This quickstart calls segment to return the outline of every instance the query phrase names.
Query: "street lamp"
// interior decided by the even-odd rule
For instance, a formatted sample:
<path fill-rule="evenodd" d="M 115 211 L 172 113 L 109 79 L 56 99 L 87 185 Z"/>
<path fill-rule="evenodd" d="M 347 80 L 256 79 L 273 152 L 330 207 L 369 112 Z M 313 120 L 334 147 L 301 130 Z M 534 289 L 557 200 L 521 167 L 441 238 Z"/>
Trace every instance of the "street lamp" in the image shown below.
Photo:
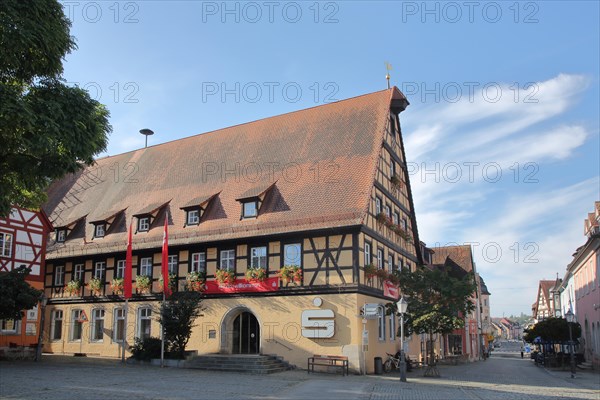
<path fill-rule="evenodd" d="M 576 371 L 575 369 L 574 346 L 574 344 L 572 334 L 572 325 L 575 321 L 575 316 L 571 310 L 569 309 L 570 310 L 565 313 L 565 317 L 568 323 L 569 332 L 570 346 L 570 360 L 571 374 L 571 378 L 575 378 Z"/>
<path fill-rule="evenodd" d="M 41 306 L 39 311 L 41 312 L 40 319 L 39 334 L 38 338 L 38 342 L 36 350 L 35 359 L 36 362 L 41 360 L 42 350 L 43 333 L 45 321 L 45 308 L 49 299 L 42 293 L 40 300 L 40 304 Z"/>
<path fill-rule="evenodd" d="M 400 315 L 400 325 L 401 331 L 400 338 L 401 342 L 400 359 L 400 382 L 406 382 L 406 367 L 404 349 L 404 315 L 406 312 L 408 304 L 406 300 L 402 297 L 397 303 L 397 308 Z"/>

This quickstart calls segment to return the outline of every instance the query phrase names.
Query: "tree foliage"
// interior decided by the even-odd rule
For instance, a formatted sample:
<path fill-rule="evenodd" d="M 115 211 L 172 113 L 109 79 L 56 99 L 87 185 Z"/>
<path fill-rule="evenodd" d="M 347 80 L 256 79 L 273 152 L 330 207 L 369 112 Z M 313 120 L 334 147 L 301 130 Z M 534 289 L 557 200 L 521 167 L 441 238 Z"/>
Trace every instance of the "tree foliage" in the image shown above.
<path fill-rule="evenodd" d="M 0 274 L 0 319 L 10 319 L 21 320 L 24 310 L 32 309 L 40 299 L 42 292 L 30 286 L 25 280 L 31 271 L 28 267 L 19 267 L 8 272 Z"/>
<path fill-rule="evenodd" d="M 405 316 L 405 335 L 409 337 L 412 333 L 421 334 L 446 334 L 464 326 L 464 316 L 472 312 L 476 307 L 470 299 L 475 292 L 476 287 L 473 274 L 469 273 L 462 278 L 453 277 L 446 270 L 440 269 L 431 270 L 426 268 L 420 268 L 413 272 L 408 270 L 396 271 L 398 277 L 401 292 L 408 303 L 407 312 Z M 397 312 L 396 304 L 391 302 L 388 306 L 388 312 Z"/>
<path fill-rule="evenodd" d="M 543 342 L 565 343 L 569 341 L 569 323 L 571 325 L 573 341 L 577 339 L 581 336 L 582 329 L 579 323 L 570 323 L 564 318 L 549 317 L 537 323 L 531 328 L 525 331 L 524 339 L 526 342 L 533 343 L 536 338 L 540 337 Z"/>
<path fill-rule="evenodd" d="M 201 304 L 202 296 L 199 292 L 186 290 L 173 293 L 169 300 L 161 304 L 160 321 L 164 328 L 165 336 L 165 341 L 169 351 L 177 354 L 177 358 L 184 359 L 185 350 L 194 326 L 194 322 L 201 314 L 203 309 Z"/>
<path fill-rule="evenodd" d="M 0 150 L 0 217 L 8 215 L 11 205 L 15 204 L 28 208 L 38 208 L 45 199 L 45 190 L 51 181 L 93 164 L 95 155 L 105 150 L 111 128 L 108 121 L 109 113 L 104 106 L 91 98 L 87 92 L 79 88 L 67 86 L 61 78 L 63 58 L 77 47 L 69 32 L 70 22 L 64 14 L 62 7 L 56 0 L 3 0 L 0 4 L 0 140 L 2 144 Z"/>

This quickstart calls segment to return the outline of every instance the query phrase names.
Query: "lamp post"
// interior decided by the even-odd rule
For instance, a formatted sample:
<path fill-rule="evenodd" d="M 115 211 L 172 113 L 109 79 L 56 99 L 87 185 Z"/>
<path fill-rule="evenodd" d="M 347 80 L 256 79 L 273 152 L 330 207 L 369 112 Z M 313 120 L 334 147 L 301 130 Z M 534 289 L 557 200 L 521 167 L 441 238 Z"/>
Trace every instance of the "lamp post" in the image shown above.
<path fill-rule="evenodd" d="M 400 337 L 401 344 L 400 355 L 400 382 L 406 382 L 406 367 L 404 349 L 404 315 L 407 309 L 408 304 L 404 298 L 402 297 L 397 303 L 398 312 L 400 313 L 400 328 L 401 332 Z"/>
<path fill-rule="evenodd" d="M 575 378 L 576 371 L 575 369 L 574 346 L 574 344 L 572 334 L 572 326 L 571 326 L 575 321 L 575 316 L 571 310 L 570 310 L 565 313 L 565 317 L 568 323 L 569 332 L 570 352 L 570 360 L 571 374 L 571 378 Z"/>
<path fill-rule="evenodd" d="M 43 340 L 43 335 L 45 320 L 45 308 L 49 299 L 42 293 L 40 300 L 40 306 L 41 304 L 40 311 L 41 315 L 40 316 L 40 322 L 39 331 L 38 342 L 36 350 L 35 359 L 36 362 L 41 360 Z"/>

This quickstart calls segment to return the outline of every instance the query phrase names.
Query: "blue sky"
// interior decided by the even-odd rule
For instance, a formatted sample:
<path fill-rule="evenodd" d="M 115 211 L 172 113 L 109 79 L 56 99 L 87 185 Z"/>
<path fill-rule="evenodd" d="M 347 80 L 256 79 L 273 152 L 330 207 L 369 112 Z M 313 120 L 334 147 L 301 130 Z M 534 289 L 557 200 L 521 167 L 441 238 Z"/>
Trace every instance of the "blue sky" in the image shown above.
<path fill-rule="evenodd" d="M 110 1 L 63 1 L 79 49 L 66 58 L 64 78 L 88 89 L 91 95 L 109 107 L 113 129 L 107 154 L 116 154 L 144 146 L 139 128 L 155 130 L 148 144 L 160 143 L 195 134 L 384 89 L 386 60 L 392 65 L 391 82 L 406 93 L 411 105 L 401 115 L 420 235 L 428 245 L 472 242 L 478 269 L 492 293 L 491 304 L 493 316 L 529 313 L 537 292 L 537 280 L 562 276 L 574 250 L 584 242 L 583 219 L 600 198 L 599 85 L 600 13 L 598 1 L 453 2 L 367 1 L 314 2 Z"/>

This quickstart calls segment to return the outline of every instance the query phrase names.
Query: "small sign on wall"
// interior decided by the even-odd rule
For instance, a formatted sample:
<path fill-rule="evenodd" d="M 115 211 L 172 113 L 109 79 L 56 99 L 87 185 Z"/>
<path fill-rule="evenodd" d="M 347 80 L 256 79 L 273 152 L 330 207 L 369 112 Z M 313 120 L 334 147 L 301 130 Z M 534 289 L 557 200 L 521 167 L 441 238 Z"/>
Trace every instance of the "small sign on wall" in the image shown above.
<path fill-rule="evenodd" d="M 26 335 L 29 336 L 35 336 L 37 331 L 37 326 L 35 322 L 27 322 L 26 325 Z"/>
<path fill-rule="evenodd" d="M 29 310 L 27 310 L 27 320 L 37 320 L 38 306 L 36 305 L 35 307 Z"/>

